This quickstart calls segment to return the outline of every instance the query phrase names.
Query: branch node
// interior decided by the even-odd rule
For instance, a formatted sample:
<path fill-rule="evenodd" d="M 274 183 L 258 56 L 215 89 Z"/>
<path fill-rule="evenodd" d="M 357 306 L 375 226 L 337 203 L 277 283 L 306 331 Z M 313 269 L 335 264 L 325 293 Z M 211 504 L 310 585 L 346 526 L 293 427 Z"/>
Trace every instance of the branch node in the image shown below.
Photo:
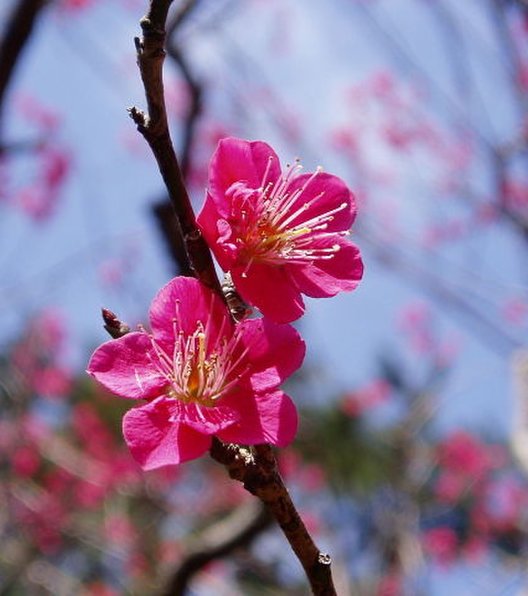
<path fill-rule="evenodd" d="M 163 42 L 165 38 L 165 30 L 163 26 L 158 26 L 154 25 L 152 20 L 146 15 L 142 18 L 141 18 L 139 23 L 143 33 L 144 38 L 147 37 L 152 39 L 156 39 Z"/>
<path fill-rule="evenodd" d="M 141 54 L 144 48 L 142 41 L 139 37 L 134 37 L 134 43 L 136 51 L 138 55 Z"/>
<path fill-rule="evenodd" d="M 138 129 L 142 132 L 147 128 L 148 124 L 148 118 L 146 114 L 135 106 L 132 106 L 126 109 L 131 118 L 138 127 Z"/>
<path fill-rule="evenodd" d="M 197 228 L 186 234 L 186 240 L 191 242 L 195 242 L 199 240 L 202 236 L 201 231 Z"/>

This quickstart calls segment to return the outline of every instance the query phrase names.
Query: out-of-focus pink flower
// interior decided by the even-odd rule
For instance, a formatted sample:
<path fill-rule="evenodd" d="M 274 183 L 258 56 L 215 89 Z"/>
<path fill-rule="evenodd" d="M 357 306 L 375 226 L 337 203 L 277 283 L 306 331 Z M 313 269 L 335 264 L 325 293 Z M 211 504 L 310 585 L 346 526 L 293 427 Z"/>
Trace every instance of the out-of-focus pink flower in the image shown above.
<path fill-rule="evenodd" d="M 60 0 L 59 4 L 59 8 L 65 10 L 71 11 L 75 11 L 82 10 L 87 8 L 93 4 L 94 0 Z"/>
<path fill-rule="evenodd" d="M 17 449 L 10 457 L 13 470 L 18 476 L 25 477 L 30 477 L 34 475 L 40 467 L 41 459 L 39 452 L 35 447 L 27 445 L 29 446 L 23 446 Z"/>
<path fill-rule="evenodd" d="M 464 431 L 454 431 L 437 446 L 437 454 L 440 468 L 440 472 L 435 485 L 435 494 L 440 501 L 448 503 L 454 503 L 470 490 L 471 496 L 481 499 L 491 472 L 503 463 L 503 456 L 497 448 L 483 443 L 471 434 Z"/>
<path fill-rule="evenodd" d="M 20 189 L 15 198 L 21 209 L 30 217 L 36 221 L 42 221 L 50 217 L 55 211 L 62 187 L 71 168 L 71 159 L 64 151 L 45 144 L 39 151 L 38 175 L 32 183 Z"/>
<path fill-rule="evenodd" d="M 395 93 L 395 81 L 393 73 L 387 70 L 379 70 L 372 76 L 368 84 L 373 95 L 379 99 L 384 99 Z"/>
<path fill-rule="evenodd" d="M 512 296 L 502 305 L 502 313 L 504 318 L 509 324 L 520 325 L 525 324 L 528 313 L 528 305 L 524 299 L 520 296 Z"/>
<path fill-rule="evenodd" d="M 301 316 L 304 310 L 303 294 L 313 297 L 332 296 L 343 290 L 353 290 L 362 278 L 363 266 L 358 248 L 345 238 L 355 217 L 354 197 L 341 179 L 318 170 L 314 173 L 300 174 L 301 165 L 297 164 L 282 173 L 278 157 L 270 146 L 260 141 L 250 142 L 234 138 L 221 140 L 211 161 L 209 173 L 209 188 L 205 204 L 197 220 L 222 269 L 230 272 L 237 289 L 245 300 L 259 308 L 263 314 L 278 322 L 289 322 Z"/>
<path fill-rule="evenodd" d="M 492 480 L 487 486 L 484 505 L 486 510 L 486 514 L 494 528 L 498 530 L 513 528 L 522 520 L 525 511 L 528 504 L 528 492 L 526 487 L 517 476 L 501 476 Z"/>
<path fill-rule="evenodd" d="M 344 398 L 341 406 L 343 410 L 347 415 L 355 417 L 360 415 L 367 410 L 386 402 L 391 392 L 391 387 L 389 383 L 383 379 L 376 379 L 367 385 L 348 394 Z"/>
<path fill-rule="evenodd" d="M 426 531 L 423 536 L 424 549 L 439 562 L 443 564 L 447 564 L 451 562 L 455 559 L 458 545 L 458 539 L 454 530 L 448 527 L 438 527 Z"/>
<path fill-rule="evenodd" d="M 132 544 L 137 537 L 137 532 L 129 517 L 123 514 L 115 513 L 107 516 L 105 520 L 105 533 L 108 540 L 113 543 L 120 545 L 121 547 Z"/>
<path fill-rule="evenodd" d="M 355 155 L 358 151 L 359 144 L 358 141 L 358 135 L 352 130 L 343 127 L 333 131 L 331 134 L 330 140 L 332 147 L 341 152 L 346 152 L 351 155 Z"/>
<path fill-rule="evenodd" d="M 25 120 L 33 124 L 44 132 L 48 134 L 57 129 L 60 124 L 61 119 L 58 113 L 44 105 L 35 97 L 23 94 L 16 97 L 15 102 L 16 107 Z"/>
<path fill-rule="evenodd" d="M 83 596 L 119 596 L 121 592 L 115 589 L 109 584 L 99 580 L 90 584 L 84 588 Z"/>
<path fill-rule="evenodd" d="M 436 497 L 440 502 L 452 504 L 458 501 L 468 485 L 467 479 L 451 471 L 442 470 L 435 483 L 435 493 Z"/>
<path fill-rule="evenodd" d="M 70 391 L 72 387 L 72 376 L 70 372 L 55 366 L 48 366 L 36 371 L 32 379 L 32 384 L 35 392 L 45 397 L 51 397 L 56 398 L 66 396 Z"/>
<path fill-rule="evenodd" d="M 123 420 L 124 437 L 133 455 L 145 470 L 182 462 L 199 457 L 209 449 L 213 434 L 224 441 L 248 444 L 268 443 L 283 446 L 291 442 L 296 433 L 297 413 L 291 399 L 278 389 L 279 385 L 302 364 L 305 350 L 304 342 L 292 326 L 274 324 L 265 319 L 247 320 L 235 326 L 222 300 L 195 279 L 179 277 L 170 281 L 154 298 L 149 313 L 152 333 L 141 330 L 103 344 L 94 352 L 87 371 L 109 390 L 122 397 L 148 400 L 146 404 L 128 411 Z"/>
<path fill-rule="evenodd" d="M 451 434 L 439 445 L 438 452 L 440 464 L 443 468 L 452 472 L 458 473 L 465 477 L 469 477 L 474 481 L 495 466 L 495 462 L 489 451 L 488 446 L 482 443 L 471 434 L 465 431 L 456 431 Z"/>
<path fill-rule="evenodd" d="M 376 596 L 403 596 L 404 592 L 402 574 L 396 571 L 390 571 L 381 578 L 377 587 Z"/>

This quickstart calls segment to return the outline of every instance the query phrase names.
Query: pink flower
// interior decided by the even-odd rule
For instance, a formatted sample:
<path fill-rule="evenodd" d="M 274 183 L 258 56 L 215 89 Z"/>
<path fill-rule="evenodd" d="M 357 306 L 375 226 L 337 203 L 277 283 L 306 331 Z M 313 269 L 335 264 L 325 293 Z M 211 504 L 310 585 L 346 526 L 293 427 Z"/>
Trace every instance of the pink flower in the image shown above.
<path fill-rule="evenodd" d="M 444 469 L 470 479 L 473 483 L 496 466 L 498 462 L 494 461 L 489 447 L 468 432 L 462 430 L 453 432 L 440 443 L 438 447 L 438 455 L 440 464 Z"/>
<path fill-rule="evenodd" d="M 269 443 L 285 447 L 295 436 L 297 424 L 296 410 L 290 398 L 278 389 L 279 385 L 301 365 L 305 350 L 304 342 L 290 325 L 277 325 L 265 319 L 247 320 L 235 326 L 222 300 L 193 278 L 177 277 L 162 288 L 152 302 L 149 315 L 152 333 L 141 330 L 103 344 L 93 354 L 87 371 L 109 390 L 122 397 L 147 400 L 146 404 L 128 411 L 123 422 L 124 436 L 133 456 L 145 470 L 182 462 L 199 457 L 209 449 L 213 435 L 226 442 L 249 444 Z"/>
<path fill-rule="evenodd" d="M 438 527 L 430 529 L 425 532 L 423 537 L 425 550 L 441 564 L 448 564 L 455 559 L 458 545 L 458 539 L 456 533 L 450 527 Z"/>
<path fill-rule="evenodd" d="M 314 173 L 300 174 L 301 165 L 297 164 L 281 172 L 279 159 L 271 147 L 260 141 L 250 142 L 234 138 L 222 139 L 211 161 L 209 172 L 209 188 L 204 206 L 197 222 L 223 270 L 230 272 L 236 287 L 244 299 L 260 309 L 262 313 L 277 322 L 289 322 L 301 316 L 305 308 L 301 294 L 313 297 L 328 297 L 344 290 L 354 290 L 362 276 L 363 266 L 358 248 L 345 238 L 355 217 L 355 203 L 352 194 L 341 179 L 318 170 Z"/>

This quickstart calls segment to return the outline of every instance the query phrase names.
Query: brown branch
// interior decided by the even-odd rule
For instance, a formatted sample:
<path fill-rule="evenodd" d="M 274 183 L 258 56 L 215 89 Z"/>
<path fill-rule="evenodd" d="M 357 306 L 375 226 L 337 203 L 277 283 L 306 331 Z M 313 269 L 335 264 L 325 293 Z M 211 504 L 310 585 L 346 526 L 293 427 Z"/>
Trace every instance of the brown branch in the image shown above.
<path fill-rule="evenodd" d="M 190 267 L 194 271 L 197 279 L 220 294 L 220 287 L 208 247 L 197 227 L 195 217 L 168 129 L 162 74 L 162 70 L 165 54 L 165 23 L 171 0 L 151 0 L 148 13 L 140 22 L 143 33 L 141 39 L 135 38 L 138 63 L 146 95 L 148 110 L 147 115 L 135 107 L 129 108 L 129 113 L 151 148 L 168 191 L 171 202 L 176 214 L 183 239 Z"/>
<path fill-rule="evenodd" d="M 222 294 L 209 249 L 197 227 L 195 217 L 169 133 L 163 87 L 162 70 L 165 54 L 164 48 L 166 36 L 165 25 L 171 0 L 151 0 L 147 15 L 140 22 L 143 34 L 141 39 L 136 38 L 137 59 L 147 99 L 148 113 L 144 113 L 135 107 L 129 108 L 130 115 L 152 150 L 166 186 L 180 226 L 189 260 L 197 278 L 218 293 Z M 315 545 L 293 504 L 278 471 L 276 459 L 270 447 L 263 444 L 250 450 L 237 445 L 226 446 L 213 436 L 211 456 L 226 466 L 231 477 L 241 481 L 246 489 L 260 499 L 276 519 L 307 574 L 313 593 L 318 596 L 332 596 L 336 594 L 332 581 L 329 556 L 320 552 Z"/>
<path fill-rule="evenodd" d="M 197 4 L 197 0 L 186 0 L 180 4 L 167 25 L 166 43 L 168 57 L 174 61 L 180 70 L 189 90 L 190 104 L 187 115 L 184 119 L 181 140 L 178 153 L 183 179 L 187 180 L 189 175 L 193 145 L 197 122 L 202 110 L 202 87 L 192 74 L 191 70 L 176 42 L 176 33 Z M 185 258 L 185 247 L 179 231 L 178 224 L 174 211 L 171 206 L 170 200 L 167 196 L 153 206 L 153 212 L 165 243 L 179 274 L 184 275 L 193 275 Z"/>
<path fill-rule="evenodd" d="M 162 593 L 165 596 L 179 596 L 185 594 L 190 581 L 194 575 L 210 562 L 224 558 L 236 550 L 250 545 L 253 540 L 259 536 L 262 531 L 268 528 L 273 520 L 267 509 L 253 502 L 245 506 L 236 509 L 233 514 L 208 528 L 196 539 L 188 545 L 186 554 L 168 582 L 166 587 Z"/>
<path fill-rule="evenodd" d="M 269 445 L 258 445 L 252 449 L 226 445 L 214 437 L 210 453 L 213 459 L 225 465 L 231 478 L 242 482 L 246 490 L 259 498 L 266 506 L 278 523 L 286 537 L 292 549 L 301 563 L 309 581 L 313 594 L 321 596 L 332 596 L 336 594 L 331 575 L 331 556 L 319 551 L 307 530 L 295 507 L 279 473 L 275 456 Z"/>
<path fill-rule="evenodd" d="M 49 1 L 47 0 L 20 0 L 14 4 L 11 14 L 7 17 L 7 21 L 5 25 L 3 38 L 0 41 L 0 126 L 2 124 L 6 93 L 10 85 L 22 52 L 26 44 L 30 37 L 37 19 L 41 11 Z"/>

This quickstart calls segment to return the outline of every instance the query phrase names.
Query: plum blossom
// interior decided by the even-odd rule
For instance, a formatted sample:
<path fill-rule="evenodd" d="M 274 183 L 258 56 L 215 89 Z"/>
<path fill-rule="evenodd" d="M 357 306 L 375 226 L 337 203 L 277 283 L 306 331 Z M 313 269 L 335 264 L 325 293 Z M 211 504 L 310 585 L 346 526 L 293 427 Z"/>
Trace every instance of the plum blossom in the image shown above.
<path fill-rule="evenodd" d="M 179 277 L 172 280 L 159 291 L 152 302 L 149 313 L 151 332 L 142 329 L 105 343 L 92 354 L 87 371 L 111 392 L 125 398 L 146 400 L 145 404 L 127 411 L 123 421 L 124 436 L 133 456 L 145 470 L 182 462 L 199 457 L 209 449 L 213 435 L 224 441 L 249 445 L 264 443 L 285 446 L 294 438 L 297 426 L 296 408 L 290 398 L 277 387 L 301 365 L 305 351 L 304 343 L 295 329 L 288 325 L 279 325 L 264 319 L 247 320 L 235 326 L 222 299 L 195 279 Z"/>
<path fill-rule="evenodd" d="M 363 266 L 359 251 L 346 237 L 355 217 L 355 203 L 353 195 L 342 180 L 318 169 L 313 173 L 301 174 L 299 162 L 282 172 L 278 156 L 268 144 L 258 141 L 251 142 L 234 138 L 225 138 L 220 141 L 209 167 L 209 186 L 204 206 L 198 217 L 198 224 L 223 270 L 229 272 L 238 291 L 247 302 L 259 308 L 264 315 L 279 323 L 291 322 L 301 316 L 305 309 L 302 294 L 312 297 L 328 297 L 344 290 L 353 290 L 362 278 Z"/>

